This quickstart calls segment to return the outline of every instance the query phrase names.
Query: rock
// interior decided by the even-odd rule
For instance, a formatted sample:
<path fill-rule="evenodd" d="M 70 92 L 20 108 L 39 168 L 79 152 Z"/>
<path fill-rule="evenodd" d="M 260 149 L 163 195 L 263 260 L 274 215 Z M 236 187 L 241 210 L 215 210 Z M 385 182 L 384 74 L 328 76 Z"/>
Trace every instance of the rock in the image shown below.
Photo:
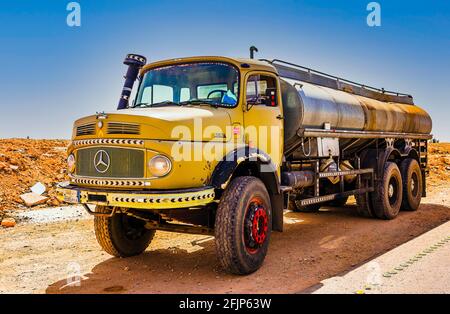
<path fill-rule="evenodd" d="M 42 195 L 46 190 L 46 186 L 40 182 L 37 182 L 36 184 L 31 187 L 31 191 L 36 194 L 38 195 Z"/>
<path fill-rule="evenodd" d="M 9 162 L 12 166 L 13 165 L 18 166 L 19 165 L 19 161 L 18 161 L 15 159 L 10 159 Z"/>
<path fill-rule="evenodd" d="M 15 219 L 11 218 L 4 218 L 1 222 L 1 226 L 5 228 L 13 227 L 17 224 L 16 223 Z"/>
<path fill-rule="evenodd" d="M 8 164 L 4 162 L 0 161 L 0 171 L 7 168 L 8 166 Z"/>
<path fill-rule="evenodd" d="M 41 204 L 45 203 L 48 199 L 48 197 L 43 196 L 30 192 L 31 193 L 27 193 L 20 195 L 21 200 L 22 199 L 26 206 L 30 207 Z"/>
<path fill-rule="evenodd" d="M 19 166 L 15 165 L 10 165 L 10 169 L 15 170 L 13 171 L 17 171 L 19 168 Z"/>
<path fill-rule="evenodd" d="M 60 202 L 57 198 L 53 197 L 47 201 L 47 204 L 51 206 L 56 207 L 60 206 Z"/>

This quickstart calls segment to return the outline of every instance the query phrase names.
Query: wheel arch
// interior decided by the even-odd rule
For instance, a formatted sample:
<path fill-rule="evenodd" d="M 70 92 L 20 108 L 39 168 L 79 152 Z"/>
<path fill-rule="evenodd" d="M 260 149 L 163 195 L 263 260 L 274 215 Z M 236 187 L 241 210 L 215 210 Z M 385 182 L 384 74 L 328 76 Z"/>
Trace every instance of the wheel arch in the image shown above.
<path fill-rule="evenodd" d="M 272 214 L 273 219 L 272 229 L 276 231 L 282 231 L 283 207 L 283 196 L 280 190 L 280 181 L 276 165 L 272 161 L 269 155 L 263 151 L 258 149 L 245 146 L 245 147 L 237 149 L 227 154 L 218 164 L 215 168 L 211 177 L 210 183 L 214 188 L 224 190 L 232 179 L 241 176 L 246 176 L 250 175 L 259 178 L 264 184 L 269 194 L 271 200 Z"/>
<path fill-rule="evenodd" d="M 420 165 L 420 158 L 419 154 L 416 149 L 415 149 L 411 147 L 409 148 L 405 151 L 405 154 L 407 154 L 407 158 L 412 158 L 419 162 L 419 167 Z"/>
<path fill-rule="evenodd" d="M 377 178 L 383 177 L 384 166 L 387 161 L 393 160 L 397 163 L 402 159 L 402 155 L 399 150 L 393 147 L 388 147 L 384 149 L 368 149 L 362 152 L 361 157 L 361 164 L 363 168 L 373 168 Z"/>

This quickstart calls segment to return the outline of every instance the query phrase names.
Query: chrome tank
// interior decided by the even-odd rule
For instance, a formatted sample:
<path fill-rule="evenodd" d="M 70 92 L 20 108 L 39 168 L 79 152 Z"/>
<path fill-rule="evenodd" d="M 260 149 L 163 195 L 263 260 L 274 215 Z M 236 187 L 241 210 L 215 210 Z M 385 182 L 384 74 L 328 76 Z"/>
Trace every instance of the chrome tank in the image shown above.
<path fill-rule="evenodd" d="M 285 144 L 287 148 L 299 141 L 298 131 L 306 128 L 315 129 L 323 129 L 325 123 L 330 123 L 331 129 L 354 131 L 371 131 L 405 133 L 413 133 L 430 134 L 432 125 L 431 118 L 424 110 L 417 106 L 408 104 L 385 102 L 305 82 L 282 78 L 281 83 L 283 106 L 285 121 Z"/>

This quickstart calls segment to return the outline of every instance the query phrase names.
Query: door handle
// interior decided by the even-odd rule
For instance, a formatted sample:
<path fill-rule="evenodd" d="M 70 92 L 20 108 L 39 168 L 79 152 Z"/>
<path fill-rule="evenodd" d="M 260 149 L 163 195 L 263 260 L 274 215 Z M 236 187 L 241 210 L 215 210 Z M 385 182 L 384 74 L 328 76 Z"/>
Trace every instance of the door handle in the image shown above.
<path fill-rule="evenodd" d="M 277 116 L 276 117 L 277 119 L 282 120 L 285 118 L 280 114 Z"/>

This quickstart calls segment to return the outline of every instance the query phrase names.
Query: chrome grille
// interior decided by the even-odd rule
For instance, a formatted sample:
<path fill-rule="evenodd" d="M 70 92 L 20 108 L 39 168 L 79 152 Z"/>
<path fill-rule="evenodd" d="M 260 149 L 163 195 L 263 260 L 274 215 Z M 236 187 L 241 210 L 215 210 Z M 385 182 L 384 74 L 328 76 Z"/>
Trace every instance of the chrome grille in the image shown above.
<path fill-rule="evenodd" d="M 115 147 L 89 147 L 76 150 L 76 169 L 75 171 L 77 176 L 96 178 L 144 178 L 144 173 L 145 161 L 144 150 L 138 149 L 131 149 Z M 109 165 L 100 169 L 96 164 L 95 156 L 100 151 L 101 151 L 103 161 Z"/>
<path fill-rule="evenodd" d="M 113 122 L 109 122 L 107 128 L 107 133 L 110 134 L 132 134 L 136 135 L 140 134 L 140 125 L 136 124 L 123 123 Z"/>
<path fill-rule="evenodd" d="M 76 129 L 76 136 L 93 135 L 95 134 L 95 123 L 89 123 L 91 124 L 87 124 L 79 126 Z"/>

